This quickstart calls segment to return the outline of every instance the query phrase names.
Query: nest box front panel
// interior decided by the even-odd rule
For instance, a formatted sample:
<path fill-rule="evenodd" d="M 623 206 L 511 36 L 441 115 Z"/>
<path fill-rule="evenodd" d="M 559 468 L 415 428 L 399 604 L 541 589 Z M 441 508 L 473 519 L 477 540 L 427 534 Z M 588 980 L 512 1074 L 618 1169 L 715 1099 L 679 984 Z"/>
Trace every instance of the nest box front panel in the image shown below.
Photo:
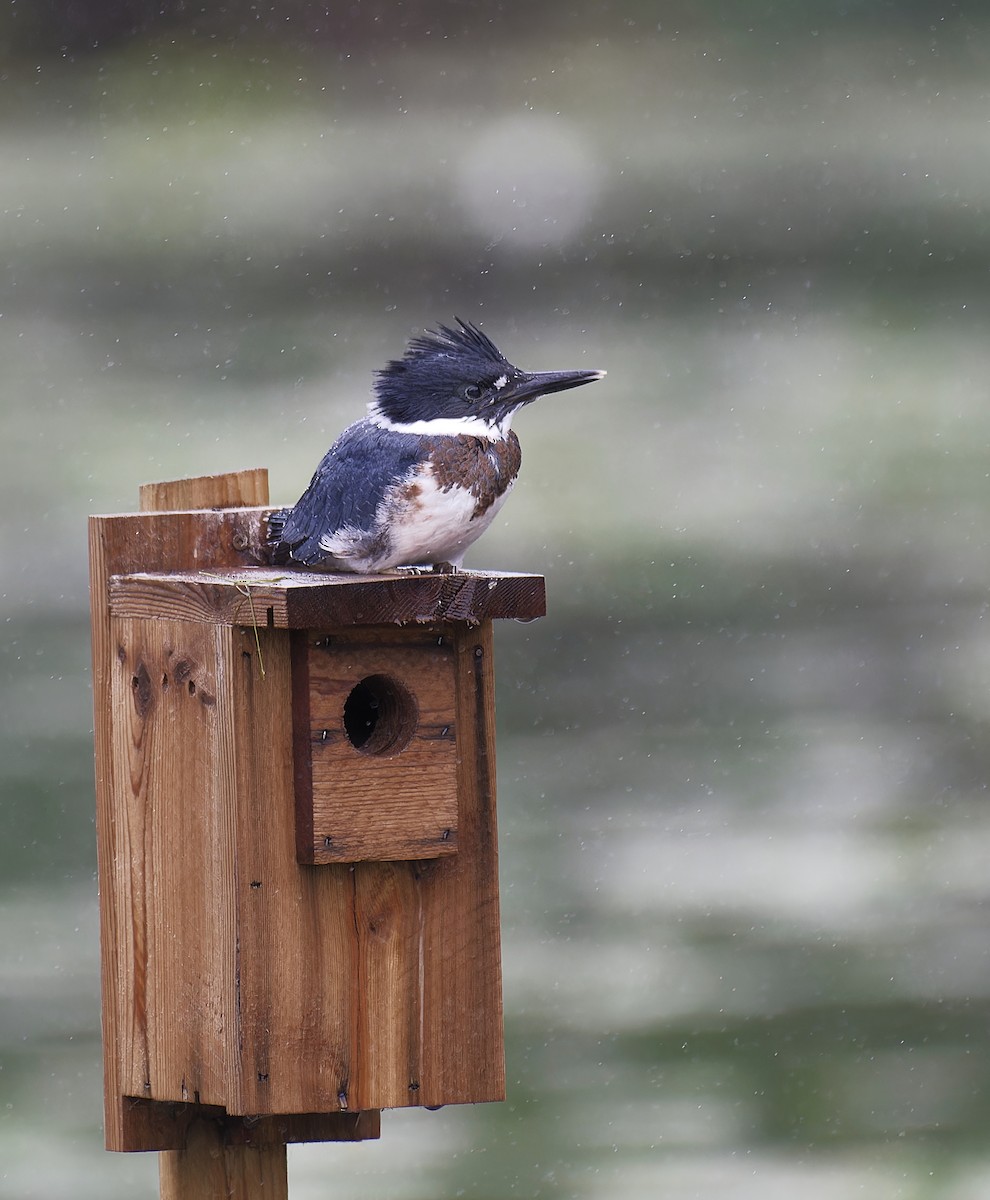
<path fill-rule="evenodd" d="M 306 631 L 293 633 L 292 661 L 297 850 L 299 862 L 315 864 L 348 862 L 430 859 L 456 853 L 458 839 L 456 682 L 454 640 L 439 627 L 335 631 Z"/>

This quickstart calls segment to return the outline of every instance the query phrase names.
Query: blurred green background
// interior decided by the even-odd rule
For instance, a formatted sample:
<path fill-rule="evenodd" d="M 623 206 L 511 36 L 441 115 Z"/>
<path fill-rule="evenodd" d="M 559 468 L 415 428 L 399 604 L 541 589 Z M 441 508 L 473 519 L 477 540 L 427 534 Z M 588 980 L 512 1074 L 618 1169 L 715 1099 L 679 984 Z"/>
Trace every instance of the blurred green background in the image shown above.
<path fill-rule="evenodd" d="M 443 3 L 151 5 L 142 0 L 46 0 L 0 14 L 0 350 L 2 354 L 0 775 L 0 1196 L 17 1198 L 156 1196 L 156 1158 L 102 1152 L 85 515 L 134 509 L 140 481 L 268 465 L 276 501 L 293 502 L 335 433 L 362 413 L 373 371 L 422 328 L 456 314 L 480 322 L 512 360 L 529 369 L 607 367 L 605 383 L 542 401 L 518 419 L 525 463 L 517 492 L 467 564 L 546 573 L 551 615 L 498 628 L 500 797 L 509 1095 L 506 1105 L 385 1115 L 380 1144 L 290 1150 L 293 1198 L 566 1198 L 975 1200 L 990 1194 L 990 870 L 990 629 L 988 625 L 990 448 L 990 23 L 957 5 L 922 0 Z"/>

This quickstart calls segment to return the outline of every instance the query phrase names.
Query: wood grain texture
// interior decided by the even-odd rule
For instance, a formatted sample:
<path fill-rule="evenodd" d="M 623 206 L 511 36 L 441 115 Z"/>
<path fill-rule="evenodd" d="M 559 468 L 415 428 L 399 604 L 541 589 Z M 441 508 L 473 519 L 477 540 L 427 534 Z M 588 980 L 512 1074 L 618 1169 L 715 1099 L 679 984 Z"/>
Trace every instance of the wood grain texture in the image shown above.
<path fill-rule="evenodd" d="M 132 572 L 205 573 L 221 578 L 221 572 L 266 565 L 268 556 L 262 519 L 267 508 L 208 508 L 199 510 L 135 513 L 90 517 L 91 528 L 95 527 L 109 547 L 120 555 L 120 566 L 111 565 L 108 576 Z M 148 615 L 138 612 L 127 615 Z"/>
<path fill-rule="evenodd" d="M 284 1114 L 264 1117 L 255 1116 L 245 1117 L 230 1116 L 223 1107 L 183 1103 L 157 1102 L 128 1097 L 124 1107 L 131 1116 L 138 1114 L 149 1135 L 142 1149 L 152 1151 L 181 1150 L 185 1143 L 186 1132 L 194 1121 L 207 1117 L 221 1126 L 224 1143 L 231 1146 L 332 1141 L 359 1141 L 380 1138 L 380 1111 Z"/>
<path fill-rule="evenodd" d="M 419 1102 L 426 1105 L 481 1099 L 501 1100 L 505 1095 L 495 770 L 495 719 L 493 631 L 489 621 L 476 630 L 464 625 L 455 626 L 460 818 L 458 855 L 433 866 L 423 879 L 424 940 L 426 951 L 421 1003 L 431 1019 L 423 1025 L 422 1058 L 430 1069 L 425 1073 Z M 455 1029 L 459 1054 L 448 1053 L 445 1044 Z"/>
<path fill-rule="evenodd" d="M 163 574 L 142 573 L 111 578 L 111 611 L 120 616 L 165 616 L 170 618 L 297 629 L 336 628 L 355 625 L 432 624 L 443 620 L 473 623 L 494 619 L 530 620 L 545 615 L 545 582 L 541 576 L 488 572 L 461 572 L 455 575 L 417 575 L 406 572 L 377 576 L 299 571 L 287 572 L 261 568 L 222 573 L 218 570 Z M 166 514 L 138 533 L 143 537 L 168 537 L 168 517 L 179 521 L 189 514 Z M 263 554 L 256 531 L 243 532 L 243 519 L 240 537 L 249 537 L 252 553 Z M 230 540 L 238 534 L 218 525 L 215 537 Z"/>
<path fill-rule="evenodd" d="M 118 993 L 118 1052 L 123 1094 L 229 1106 L 231 1084 L 239 1079 L 236 978 L 237 918 L 234 903 L 236 791 L 235 741 L 227 714 L 234 710 L 230 665 L 232 629 L 197 623 L 110 618 L 116 662 L 111 681 L 111 719 L 113 727 L 113 784 L 117 802 L 117 869 L 129 875 L 124 883 L 131 900 L 131 918 L 117 956 L 128 972 Z"/>
<path fill-rule="evenodd" d="M 227 474 L 193 477 L 173 481 L 155 482 L 142 485 L 139 490 L 140 509 L 145 512 L 203 508 L 224 508 L 266 505 L 269 497 L 268 468 L 255 468 Z"/>
<path fill-rule="evenodd" d="M 357 1008 L 358 1023 L 354 1045 L 355 1061 L 350 1102 L 362 1108 L 371 1094 L 382 1097 L 384 1108 L 421 1104 L 422 1081 L 433 1065 L 423 1060 L 424 1030 L 434 1016 L 424 1008 L 423 981 L 425 966 L 431 950 L 426 941 L 423 883 L 435 864 L 431 863 L 359 863 L 354 870 L 354 902 L 357 982 L 364 1002 Z M 451 1048 L 456 1044 L 460 1053 L 466 1052 L 457 1030 L 452 1030 Z"/>
<path fill-rule="evenodd" d="M 458 817 L 457 760 L 453 642 L 439 627 L 424 629 L 376 629 L 372 633 L 308 631 L 297 638 L 305 648 L 294 655 L 293 669 L 304 674 L 305 683 L 294 690 L 294 737 L 304 769 L 296 773 L 297 847 L 301 862 L 316 863 L 426 859 L 456 853 Z M 375 726 L 364 745 L 355 746 L 347 715 L 363 700 L 370 701 L 369 717 Z M 387 744 L 377 753 L 373 742 L 382 734 Z"/>
<path fill-rule="evenodd" d="M 455 647 L 455 697 L 457 722 L 459 823 L 457 855 L 423 862 L 357 864 L 354 869 L 359 991 L 370 1000 L 358 1010 L 357 1055 L 352 1104 L 370 1108 L 373 1096 L 382 1107 L 416 1104 L 429 1106 L 503 1099 L 505 1089 L 499 925 L 497 842 L 495 811 L 493 681 L 491 652 L 492 632 L 490 622 L 479 629 L 453 625 L 446 630 Z"/>
<path fill-rule="evenodd" d="M 190 1123 L 182 1149 L 160 1154 L 160 1200 L 288 1200 L 287 1157 L 284 1142 L 257 1146 L 229 1145 L 224 1141 L 222 1125 L 202 1116 Z"/>
<path fill-rule="evenodd" d="M 238 967 L 242 1090 L 238 1111 L 249 1113 L 337 1112 L 357 1108 L 345 1102 L 353 1067 L 353 1031 L 360 997 L 353 976 L 354 941 L 353 880 L 346 867 L 310 869 L 297 864 L 295 850 L 289 639 L 285 631 L 259 631 L 265 675 L 261 674 L 253 631 L 237 629 L 238 651 L 233 660 L 240 703 L 236 716 L 239 750 L 236 887 L 240 934 Z"/>

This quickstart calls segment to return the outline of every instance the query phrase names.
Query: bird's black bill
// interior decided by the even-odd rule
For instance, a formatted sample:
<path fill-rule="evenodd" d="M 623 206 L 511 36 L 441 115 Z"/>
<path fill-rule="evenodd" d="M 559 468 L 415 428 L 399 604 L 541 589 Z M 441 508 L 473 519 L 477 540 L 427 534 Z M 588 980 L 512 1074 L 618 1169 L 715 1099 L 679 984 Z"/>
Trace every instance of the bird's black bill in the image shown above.
<path fill-rule="evenodd" d="M 498 396 L 498 404 L 514 407 L 533 401 L 541 396 L 574 388 L 598 380 L 606 374 L 602 370 L 583 370 L 581 371 L 569 371 L 522 373 L 511 380 Z"/>

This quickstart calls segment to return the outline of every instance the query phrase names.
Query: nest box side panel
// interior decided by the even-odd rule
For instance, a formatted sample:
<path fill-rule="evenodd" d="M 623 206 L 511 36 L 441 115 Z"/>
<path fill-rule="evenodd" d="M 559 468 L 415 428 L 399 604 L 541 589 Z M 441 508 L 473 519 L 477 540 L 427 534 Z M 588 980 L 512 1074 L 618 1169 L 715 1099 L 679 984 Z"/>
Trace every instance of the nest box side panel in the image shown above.
<path fill-rule="evenodd" d="M 131 987 L 125 973 L 132 967 L 125 951 L 133 918 L 120 858 L 118 802 L 113 780 L 113 727 L 111 705 L 111 681 L 116 665 L 116 644 L 111 631 L 108 594 L 110 575 L 140 571 L 171 571 L 207 565 L 237 567 L 263 560 L 261 522 L 258 510 L 230 510 L 214 512 L 168 513 L 97 517 L 89 519 L 89 539 L 96 785 L 96 818 L 100 896 L 105 1141 L 109 1149 L 123 1151 L 160 1147 L 168 1122 L 153 1104 L 135 1104 L 126 1097 L 118 1048 L 132 1039 L 127 1032 L 128 1014 L 117 1011 L 119 990 Z M 170 1122 L 176 1138 L 182 1133 L 177 1122 Z M 203 496 L 199 503 L 212 504 L 212 496 Z"/>
<path fill-rule="evenodd" d="M 121 1092 L 140 1098 L 225 1105 L 236 1082 L 236 923 L 233 903 L 235 748 L 230 718 L 229 629 L 196 623 L 112 618 L 111 630 L 115 659 L 110 688 L 113 751 L 112 776 L 116 804 L 113 830 L 115 885 L 131 918 L 117 926 L 116 960 L 120 974 L 116 991 L 118 1043 L 109 1052 L 118 1054 Z"/>
<path fill-rule="evenodd" d="M 375 627 L 367 630 L 301 631 L 293 636 L 298 851 L 301 862 L 318 863 L 427 859 L 456 853 L 458 817 L 454 639 L 442 629 Z"/>

